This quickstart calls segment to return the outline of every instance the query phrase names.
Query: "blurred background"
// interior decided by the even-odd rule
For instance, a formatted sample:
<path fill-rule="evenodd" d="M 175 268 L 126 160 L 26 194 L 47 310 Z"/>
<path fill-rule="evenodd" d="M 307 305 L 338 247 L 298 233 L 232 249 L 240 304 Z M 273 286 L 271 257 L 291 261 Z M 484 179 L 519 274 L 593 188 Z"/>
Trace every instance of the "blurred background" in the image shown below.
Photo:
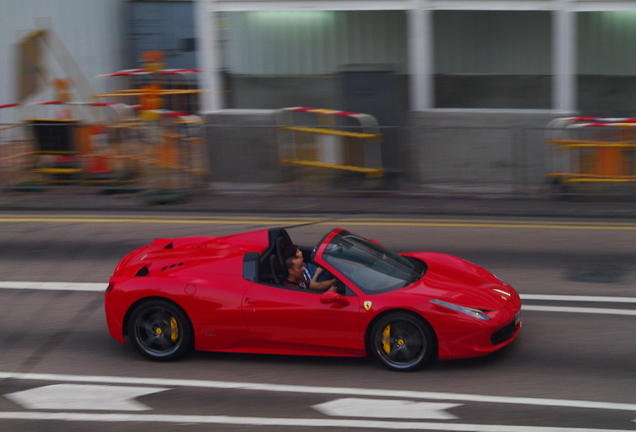
<path fill-rule="evenodd" d="M 457 422 L 441 425 L 440 430 L 527 430 L 543 427 L 631 430 L 636 428 L 634 316 L 636 199 L 636 0 L 603 0 L 0 0 L 0 273 L 3 281 L 0 295 L 0 430 L 84 430 L 107 431 L 250 430 L 251 423 L 209 425 L 185 414 L 292 420 L 324 419 L 310 407 L 333 400 L 333 395 L 255 391 L 250 383 L 378 389 L 371 396 L 379 399 L 392 390 L 426 392 L 424 399 L 462 402 L 453 410 Z M 355 231 L 399 252 L 430 250 L 459 256 L 488 269 L 513 285 L 522 294 L 524 328 L 517 342 L 499 354 L 475 360 L 440 362 L 418 375 L 385 372 L 364 359 L 198 353 L 180 363 L 150 363 L 109 337 L 104 319 L 103 292 L 115 266 L 125 255 L 157 238 L 209 235 L 214 236 L 291 225 L 293 242 L 310 248 L 335 226 Z M 128 377 L 149 378 L 142 385 L 175 387 L 157 379 L 187 380 L 185 387 L 142 399 L 155 413 L 185 415 L 173 424 L 106 423 L 98 424 L 95 410 L 76 426 L 1 397 L 48 384 L 41 374 L 54 374 L 54 381 L 78 383 L 78 375 L 112 377 L 102 383 L 134 384 Z M 417 427 L 383 411 L 355 419 L 393 418 L 375 428 Z M 237 382 L 226 388 L 187 387 L 191 381 Z M 279 432 L 281 422 L 261 428 Z"/>
<path fill-rule="evenodd" d="M 276 185 L 296 180 L 340 189 L 405 190 L 445 193 L 472 191 L 530 196 L 567 193 L 632 195 L 636 171 L 632 119 L 636 97 L 636 59 L 630 54 L 636 46 L 636 4 L 631 1 L 534 0 L 486 1 L 471 0 L 279 1 L 3 0 L 0 21 L 0 135 L 4 187 L 27 188 L 72 184 L 165 191 L 205 189 L 212 184 Z"/>

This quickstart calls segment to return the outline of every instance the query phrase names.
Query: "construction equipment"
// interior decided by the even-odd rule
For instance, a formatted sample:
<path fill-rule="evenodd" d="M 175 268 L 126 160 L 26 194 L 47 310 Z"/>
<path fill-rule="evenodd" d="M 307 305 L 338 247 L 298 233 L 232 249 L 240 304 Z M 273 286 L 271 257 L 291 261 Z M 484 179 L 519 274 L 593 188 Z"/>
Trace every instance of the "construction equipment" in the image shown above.
<path fill-rule="evenodd" d="M 68 102 L 72 99 L 70 90 L 74 89 L 80 101 L 89 101 L 94 92 L 89 83 L 59 37 L 50 29 L 41 29 L 33 31 L 22 37 L 16 46 L 16 84 L 17 93 L 14 102 L 22 104 L 41 91 L 43 87 L 53 85 L 56 89 L 59 101 Z M 52 70 L 47 63 L 47 51 L 54 58 L 61 69 L 66 74 L 66 78 L 55 78 L 51 76 Z M 93 121 L 102 121 L 99 111 L 90 109 Z"/>
<path fill-rule="evenodd" d="M 134 183 L 140 188 L 161 190 L 168 189 L 188 190 L 207 174 L 207 159 L 202 120 L 188 112 L 197 109 L 193 96 L 200 92 L 191 78 L 196 70 L 164 70 L 161 61 L 163 55 L 159 52 L 147 53 L 145 68 L 99 75 L 92 80 L 104 82 L 104 78 L 123 77 L 134 87 L 114 90 L 109 93 L 95 95 L 88 81 L 84 79 L 61 42 L 51 30 L 38 30 L 24 37 L 18 45 L 18 67 L 20 79 L 17 98 L 21 102 L 2 106 L 21 110 L 27 145 L 1 158 L 3 163 L 13 164 L 22 175 L 16 176 L 22 184 L 61 184 L 106 185 L 109 189 Z M 71 78 L 50 80 L 44 49 L 50 51 Z M 27 103 L 23 102 L 39 93 L 44 84 L 52 84 L 56 92 L 55 100 Z M 167 106 L 182 106 L 185 113 L 163 109 Z M 96 102 L 93 98 L 116 98 L 116 101 Z M 81 102 L 74 101 L 73 88 L 78 92 Z"/>

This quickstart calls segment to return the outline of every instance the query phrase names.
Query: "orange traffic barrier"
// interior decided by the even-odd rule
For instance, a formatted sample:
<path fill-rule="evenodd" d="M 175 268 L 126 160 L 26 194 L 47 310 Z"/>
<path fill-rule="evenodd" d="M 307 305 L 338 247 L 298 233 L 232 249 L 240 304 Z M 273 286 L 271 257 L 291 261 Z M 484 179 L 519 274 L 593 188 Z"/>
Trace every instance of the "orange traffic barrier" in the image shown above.
<path fill-rule="evenodd" d="M 636 119 L 593 118 L 589 117 L 571 117 L 552 120 L 548 125 L 547 133 L 549 134 L 547 142 L 555 146 L 554 161 L 553 165 L 558 164 L 553 171 L 546 174 L 558 183 L 615 183 L 636 182 Z"/>

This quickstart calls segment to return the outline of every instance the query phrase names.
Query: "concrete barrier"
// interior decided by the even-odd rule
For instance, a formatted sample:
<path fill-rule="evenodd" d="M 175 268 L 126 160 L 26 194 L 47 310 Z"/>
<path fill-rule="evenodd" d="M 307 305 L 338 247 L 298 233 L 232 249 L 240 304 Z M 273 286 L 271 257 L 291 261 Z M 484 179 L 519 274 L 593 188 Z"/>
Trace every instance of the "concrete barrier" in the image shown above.
<path fill-rule="evenodd" d="M 559 116 L 549 111 L 471 110 L 436 110 L 410 113 L 407 126 L 400 127 L 399 144 L 395 150 L 399 155 L 401 166 L 400 174 L 405 181 L 418 185 L 443 184 L 487 185 L 508 185 L 518 190 L 545 185 L 546 159 L 545 128 L 549 121 Z M 246 110 L 233 109 L 205 114 L 212 182 L 279 183 L 289 179 L 284 167 L 280 167 L 276 118 L 277 110 Z"/>
<path fill-rule="evenodd" d="M 473 184 L 492 184 L 530 186 L 538 186 L 544 184 L 546 149 L 544 132 L 547 123 L 558 116 L 548 111 L 537 111 L 481 110 L 477 111 L 457 110 L 437 110 L 428 112 L 416 112 L 410 114 L 406 137 L 405 153 L 403 157 L 408 180 L 418 184 L 448 184 L 452 183 Z"/>
<path fill-rule="evenodd" d="M 211 179 L 215 182 L 222 182 L 275 183 L 281 181 L 281 172 L 279 164 L 278 147 L 278 139 L 276 127 L 276 117 L 278 110 L 229 109 L 221 111 L 201 114 L 206 122 L 206 127 L 210 161 Z"/>

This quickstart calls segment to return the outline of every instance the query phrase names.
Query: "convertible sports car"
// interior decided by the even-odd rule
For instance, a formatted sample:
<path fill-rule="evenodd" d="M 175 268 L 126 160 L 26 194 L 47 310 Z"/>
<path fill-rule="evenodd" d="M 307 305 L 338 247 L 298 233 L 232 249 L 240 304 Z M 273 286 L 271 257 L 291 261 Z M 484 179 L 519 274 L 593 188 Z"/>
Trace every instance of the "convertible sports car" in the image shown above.
<path fill-rule="evenodd" d="M 434 359 L 454 359 L 486 355 L 510 343 L 520 331 L 520 297 L 512 287 L 479 266 L 453 256 L 429 252 L 395 254 L 370 240 L 341 229 L 330 231 L 314 248 L 299 246 L 305 263 L 313 263 L 335 280 L 336 291 L 303 290 L 282 286 L 288 274 L 283 260 L 285 249 L 294 245 L 285 229 L 278 228 L 222 237 L 192 237 L 161 239 L 128 254 L 117 266 L 105 294 L 105 310 L 110 335 L 122 344 L 127 339 L 143 355 L 152 360 L 175 360 L 193 349 L 207 351 L 335 356 L 372 356 L 385 366 L 395 370 L 411 370 L 422 366 Z"/>

